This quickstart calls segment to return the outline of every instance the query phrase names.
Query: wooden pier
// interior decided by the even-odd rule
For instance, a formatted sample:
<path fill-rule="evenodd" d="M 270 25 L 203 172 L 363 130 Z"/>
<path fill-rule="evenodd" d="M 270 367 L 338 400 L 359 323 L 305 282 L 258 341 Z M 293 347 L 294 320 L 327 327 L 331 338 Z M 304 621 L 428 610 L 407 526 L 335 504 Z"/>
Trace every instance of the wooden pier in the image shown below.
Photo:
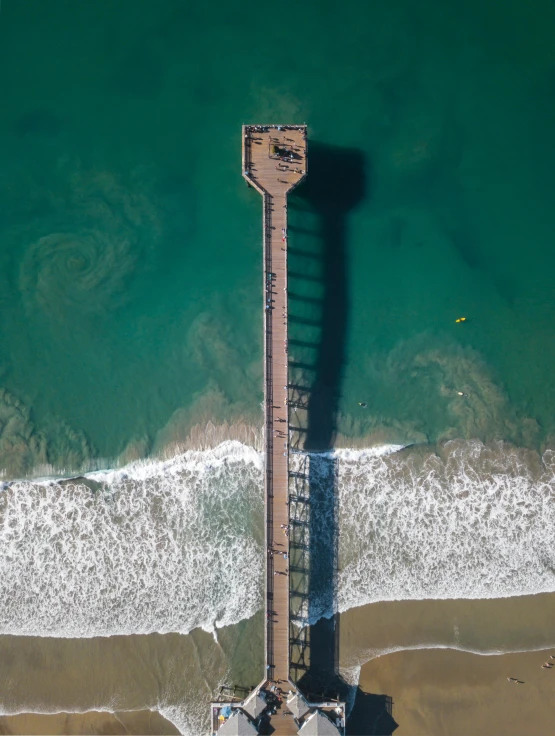
<path fill-rule="evenodd" d="M 288 392 L 287 269 L 287 195 L 306 175 L 307 164 L 306 127 L 289 127 L 243 126 L 243 177 L 263 195 L 264 320 L 265 506 L 267 562 L 266 569 L 266 602 L 265 662 L 269 681 L 287 684 L 289 680 L 289 551 L 288 536 L 289 514 L 288 481 L 289 453 Z M 296 734 L 297 730 L 291 714 L 272 719 L 276 734 Z"/>
<path fill-rule="evenodd" d="M 250 125 L 242 127 L 242 159 L 243 175 L 248 185 L 256 189 L 263 197 L 264 393 L 265 463 L 264 467 L 266 580 L 265 595 L 265 680 L 241 703 L 220 701 L 211 704 L 212 732 L 222 734 L 243 729 L 243 733 L 270 733 L 289 736 L 299 733 L 311 733 L 316 726 L 315 719 L 323 720 L 325 727 L 337 728 L 332 733 L 344 734 L 345 704 L 336 702 L 312 704 L 305 700 L 290 678 L 290 648 L 289 509 L 288 327 L 287 268 L 287 195 L 307 174 L 307 126 Z M 257 707 L 262 710 L 254 716 Z"/>

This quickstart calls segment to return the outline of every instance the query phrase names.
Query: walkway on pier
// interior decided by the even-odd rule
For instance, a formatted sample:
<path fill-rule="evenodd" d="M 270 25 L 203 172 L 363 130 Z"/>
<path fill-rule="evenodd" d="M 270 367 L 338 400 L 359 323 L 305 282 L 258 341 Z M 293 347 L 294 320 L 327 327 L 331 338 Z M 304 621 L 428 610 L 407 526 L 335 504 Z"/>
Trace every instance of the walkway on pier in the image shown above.
<path fill-rule="evenodd" d="M 307 165 L 306 126 L 242 126 L 243 177 L 263 196 L 263 240 L 264 252 L 263 293 L 264 324 L 265 516 L 266 569 L 265 678 L 243 701 L 235 697 L 235 687 L 229 702 L 220 698 L 211 704 L 212 735 L 251 734 L 272 734 L 290 736 L 300 733 L 324 733 L 345 736 L 345 703 L 337 700 L 314 703 L 307 700 L 290 678 L 292 645 L 299 647 L 290 629 L 290 607 L 291 589 L 289 573 L 290 549 L 288 533 L 290 521 L 289 504 L 289 432 L 288 409 L 289 391 L 288 370 L 287 217 L 287 193 L 305 177 Z"/>
<path fill-rule="evenodd" d="M 267 554 L 265 660 L 268 681 L 289 690 L 289 545 L 285 530 L 289 526 L 288 461 L 289 456 L 287 321 L 288 310 L 287 289 L 287 193 L 302 180 L 306 171 L 306 127 L 292 127 L 244 126 L 243 131 L 243 174 L 248 183 L 263 195 L 264 268 L 265 460 L 265 505 Z M 284 705 L 272 719 L 275 734 L 296 734 L 297 730 L 292 716 Z"/>

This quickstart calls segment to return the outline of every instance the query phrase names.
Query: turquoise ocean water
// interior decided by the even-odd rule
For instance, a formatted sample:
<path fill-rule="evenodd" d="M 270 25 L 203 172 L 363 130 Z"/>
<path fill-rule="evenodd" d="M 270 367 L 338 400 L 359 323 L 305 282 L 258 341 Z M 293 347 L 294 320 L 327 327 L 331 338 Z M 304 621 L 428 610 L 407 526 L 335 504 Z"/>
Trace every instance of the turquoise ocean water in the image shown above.
<path fill-rule="evenodd" d="M 164 446 L 186 438 L 193 424 L 240 420 L 260 426 L 262 393 L 262 298 L 261 201 L 241 178 L 241 123 L 308 123 L 310 148 L 332 151 L 339 170 L 349 155 L 357 160 L 365 187 L 342 220 L 346 290 L 337 423 L 343 446 L 391 443 L 418 447 L 389 454 L 341 451 L 337 493 L 341 534 L 337 606 L 342 610 L 383 600 L 507 597 L 555 590 L 554 481 L 555 405 L 554 237 L 555 9 L 552 3 L 480 2 L 474 0 L 365 2 L 191 3 L 180 0 L 3 0 L 0 10 L 0 461 L 4 482 L 38 475 L 67 476 L 79 469 L 125 466 L 81 481 L 7 482 L 0 493 L 2 594 L 0 634 L 71 638 L 197 631 L 201 645 L 180 636 L 184 653 L 175 668 L 192 667 L 186 692 L 174 689 L 174 671 L 159 654 L 167 690 L 121 696 L 117 708 L 158 707 L 185 732 L 200 733 L 209 696 L 231 669 L 242 683 L 259 675 L 261 652 L 262 475 L 259 453 L 238 443 L 156 461 Z M 289 246 L 316 254 L 326 220 L 299 191 L 290 204 Z M 83 684 L 77 693 L 46 698 L 48 709 L 85 710 L 115 700 Z M 317 318 L 321 284 L 307 280 L 291 331 L 302 343 L 307 320 Z M 45 708 L 44 701 L 26 691 L 24 703 L 0 698 L 0 711 Z M 298 363 L 311 362 L 301 345 L 294 347 Z M 305 275 L 323 266 L 309 257 Z M 298 368 L 300 379 L 313 376 L 307 366 Z"/>
<path fill-rule="evenodd" d="M 507 439 L 536 446 L 554 433 L 553 342 L 553 182 L 554 54 L 550 40 L 555 20 L 550 2 L 528 9 L 517 3 L 330 3 L 281 3 L 279 13 L 250 2 L 215 7 L 181 2 L 101 1 L 7 2 L 0 14 L 0 70 L 2 89 L 0 198 L 0 318 L 2 409 L 1 460 L 17 475 L 46 460 L 59 467 L 75 466 L 91 457 L 115 457 L 133 444 L 135 456 L 148 453 L 168 435 L 185 432 L 196 412 L 227 418 L 241 414 L 258 421 L 261 396 L 260 203 L 240 178 L 240 124 L 255 121 L 308 122 L 311 140 L 359 150 L 364 162 L 367 184 L 364 198 L 348 216 L 348 328 L 341 405 L 343 431 L 356 436 L 387 426 L 387 437 L 421 441 L 454 436 Z M 469 396 L 463 409 L 453 393 L 462 386 Z M 369 402 L 367 413 L 359 411 L 358 400 Z"/>

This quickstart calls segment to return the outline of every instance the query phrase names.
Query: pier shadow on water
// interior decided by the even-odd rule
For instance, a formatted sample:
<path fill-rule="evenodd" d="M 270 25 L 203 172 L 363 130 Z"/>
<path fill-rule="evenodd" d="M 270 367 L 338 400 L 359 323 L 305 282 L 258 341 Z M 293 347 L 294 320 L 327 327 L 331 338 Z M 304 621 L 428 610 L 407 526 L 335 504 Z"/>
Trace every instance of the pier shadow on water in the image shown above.
<path fill-rule="evenodd" d="M 339 674 L 339 616 L 337 612 L 338 530 L 338 467 L 331 453 L 335 444 L 338 408 L 346 356 L 346 345 L 349 327 L 348 238 L 349 215 L 369 194 L 366 162 L 361 152 L 309 141 L 309 176 L 289 199 L 288 299 L 289 315 L 289 389 L 291 444 L 290 501 L 291 675 L 303 692 L 313 701 L 332 698 L 352 701 L 352 689 Z M 391 734 L 397 726 L 391 715 L 392 701 L 389 696 L 364 693 L 359 687 L 347 726 L 348 734 Z"/>

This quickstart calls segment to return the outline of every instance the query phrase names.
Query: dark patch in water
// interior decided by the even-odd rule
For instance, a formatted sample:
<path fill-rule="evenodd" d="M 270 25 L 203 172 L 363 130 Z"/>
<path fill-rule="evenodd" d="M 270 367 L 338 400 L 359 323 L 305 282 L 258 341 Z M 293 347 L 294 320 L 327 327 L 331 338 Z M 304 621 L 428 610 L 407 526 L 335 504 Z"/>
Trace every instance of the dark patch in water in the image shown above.
<path fill-rule="evenodd" d="M 402 246 L 404 233 L 406 229 L 407 223 L 405 219 L 397 215 L 395 215 L 390 218 L 390 232 L 389 243 L 392 249 L 398 249 Z"/>
<path fill-rule="evenodd" d="M 517 292 L 517 285 L 515 280 L 509 277 L 498 277 L 494 279 L 495 286 L 499 294 L 507 303 L 511 307 L 513 308 Z"/>
<path fill-rule="evenodd" d="M 36 136 L 49 137 L 49 138 L 57 136 L 62 131 L 62 123 L 60 119 L 48 111 L 39 109 L 31 111 L 19 117 L 15 123 L 15 127 L 17 134 L 21 137 Z"/>
<path fill-rule="evenodd" d="M 458 251 L 463 261 L 471 268 L 479 268 L 481 264 L 478 254 L 478 249 L 477 245 L 467 231 L 461 228 L 457 228 L 450 231 L 448 234 L 453 244 Z"/>
<path fill-rule="evenodd" d="M 87 487 L 93 494 L 95 494 L 102 490 L 104 486 L 102 483 L 86 477 L 80 475 L 80 477 L 65 479 L 59 481 L 59 485 L 61 486 L 77 484 Z"/>

